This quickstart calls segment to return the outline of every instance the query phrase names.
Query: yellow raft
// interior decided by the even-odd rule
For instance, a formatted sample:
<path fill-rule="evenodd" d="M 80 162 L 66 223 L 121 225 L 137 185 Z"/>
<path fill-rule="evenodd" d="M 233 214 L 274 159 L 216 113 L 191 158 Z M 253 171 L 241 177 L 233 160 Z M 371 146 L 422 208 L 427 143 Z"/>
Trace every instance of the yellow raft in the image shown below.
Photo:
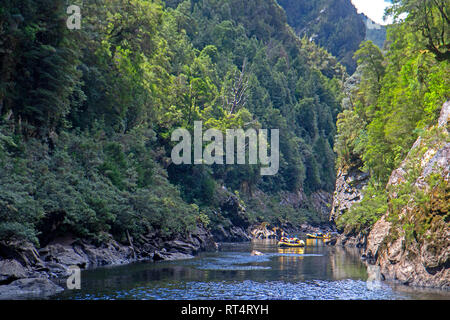
<path fill-rule="evenodd" d="M 278 246 L 281 247 L 303 247 L 305 246 L 305 242 L 296 238 L 292 239 L 283 238 L 278 242 Z"/>
<path fill-rule="evenodd" d="M 316 233 L 312 234 L 308 233 L 306 236 L 311 239 L 330 239 L 331 237 L 332 236 L 328 234 L 328 233 L 324 235 L 325 234 L 320 233 Z"/>

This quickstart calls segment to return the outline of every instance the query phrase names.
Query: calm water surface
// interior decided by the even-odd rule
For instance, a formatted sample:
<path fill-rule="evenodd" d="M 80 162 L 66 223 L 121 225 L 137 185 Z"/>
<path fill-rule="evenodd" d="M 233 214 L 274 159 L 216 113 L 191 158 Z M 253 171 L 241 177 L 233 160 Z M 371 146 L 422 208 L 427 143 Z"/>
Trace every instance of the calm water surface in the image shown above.
<path fill-rule="evenodd" d="M 260 240 L 249 243 L 231 244 L 223 244 L 219 252 L 203 253 L 192 259 L 172 262 L 140 263 L 116 267 L 106 267 L 82 272 L 81 290 L 67 291 L 51 298 L 56 299 L 162 299 L 169 300 L 190 299 L 194 300 L 207 299 L 246 299 L 253 300 L 276 299 L 372 299 L 450 299 L 450 292 L 413 289 L 403 286 L 394 287 L 387 284 L 369 280 L 365 265 L 360 261 L 358 251 L 345 248 L 324 246 L 322 240 L 307 240 L 307 248 L 297 248 L 281 249 L 276 247 L 276 242 L 269 240 Z M 251 256 L 252 249 L 264 252 L 264 256 Z"/>

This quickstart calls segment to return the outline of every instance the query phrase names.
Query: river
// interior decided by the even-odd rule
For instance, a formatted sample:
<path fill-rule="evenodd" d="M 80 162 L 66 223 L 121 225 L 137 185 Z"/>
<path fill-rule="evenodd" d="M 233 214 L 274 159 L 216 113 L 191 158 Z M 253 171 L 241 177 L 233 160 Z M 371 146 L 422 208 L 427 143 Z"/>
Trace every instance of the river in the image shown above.
<path fill-rule="evenodd" d="M 273 240 L 257 240 L 245 243 L 222 244 L 219 252 L 203 252 L 193 259 L 152 263 L 146 262 L 114 267 L 105 267 L 83 271 L 81 275 L 81 290 L 66 290 L 50 299 L 81 299 L 85 300 L 112 299 L 162 299 L 166 300 L 239 299 L 257 300 L 274 299 L 280 300 L 291 299 L 297 300 L 304 299 L 326 300 L 333 299 L 393 300 L 402 299 L 450 299 L 450 292 L 412 288 L 399 285 L 395 286 L 382 282 L 369 280 L 365 264 L 360 259 L 357 249 L 325 246 L 321 240 L 308 240 L 305 248 L 279 249 Z M 263 256 L 251 256 L 252 249 L 263 252 Z"/>

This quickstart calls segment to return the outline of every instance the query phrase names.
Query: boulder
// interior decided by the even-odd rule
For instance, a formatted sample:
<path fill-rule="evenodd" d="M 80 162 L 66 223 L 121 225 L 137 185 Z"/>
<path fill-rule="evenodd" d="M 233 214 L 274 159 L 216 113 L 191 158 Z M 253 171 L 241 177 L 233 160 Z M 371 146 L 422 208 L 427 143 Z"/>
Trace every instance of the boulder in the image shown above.
<path fill-rule="evenodd" d="M 21 265 L 18 261 L 10 259 L 5 259 L 7 260 L 1 260 L 0 263 L 0 283 L 8 283 L 13 281 L 19 279 L 27 277 L 28 272 L 26 268 Z"/>
<path fill-rule="evenodd" d="M 196 246 L 190 243 L 185 242 L 180 240 L 173 240 L 175 241 L 170 241 L 166 243 L 165 247 L 167 248 L 169 252 L 175 253 L 180 252 L 178 253 L 191 254 L 195 253 L 200 249 L 200 245 Z"/>
<path fill-rule="evenodd" d="M 89 265 L 89 260 L 87 256 L 80 250 L 76 251 L 73 246 L 56 243 L 49 245 L 42 250 L 40 252 L 45 261 L 51 262 L 55 262 L 67 266 L 76 265 L 83 269 Z"/>
<path fill-rule="evenodd" d="M 63 291 L 63 288 L 57 285 L 48 279 L 46 278 L 29 278 L 23 279 L 16 280 L 7 285 L 0 286 L 0 300 L 11 299 L 27 299 L 35 297 L 41 298 L 50 296 L 62 291 Z"/>
<path fill-rule="evenodd" d="M 86 245 L 83 250 L 87 257 L 89 263 L 89 267 L 95 267 L 109 265 L 120 265 L 132 262 L 136 260 L 135 252 L 133 248 L 128 246 L 121 245 L 116 242 L 112 240 L 105 244 L 100 246 L 90 245 Z"/>
<path fill-rule="evenodd" d="M 192 243 L 199 246 L 198 250 L 209 251 L 216 251 L 218 248 L 218 246 L 214 239 L 214 238 L 210 230 L 207 229 L 202 225 L 200 223 L 192 233 L 187 236 L 188 240 Z"/>
<path fill-rule="evenodd" d="M 239 242 L 250 241 L 252 237 L 241 227 L 231 225 L 228 227 L 224 227 L 221 223 L 214 228 L 212 232 L 215 240 L 219 242 Z"/>

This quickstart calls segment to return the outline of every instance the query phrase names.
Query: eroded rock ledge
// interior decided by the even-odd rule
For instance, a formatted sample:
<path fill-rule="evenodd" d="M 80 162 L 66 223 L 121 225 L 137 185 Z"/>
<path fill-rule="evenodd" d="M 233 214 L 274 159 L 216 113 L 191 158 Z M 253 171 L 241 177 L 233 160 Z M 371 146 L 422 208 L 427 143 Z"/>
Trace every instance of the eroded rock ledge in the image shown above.
<path fill-rule="evenodd" d="M 195 231 L 186 236 L 179 236 L 172 239 L 164 239 L 155 234 L 149 235 L 144 244 L 134 244 L 124 245 L 111 238 L 99 246 L 86 240 L 81 240 L 70 236 L 56 239 L 44 247 L 38 250 L 30 243 L 8 242 L 0 242 L 0 299 L 14 299 L 49 296 L 63 290 L 56 279 L 65 279 L 70 275 L 68 266 L 77 266 L 83 269 L 93 268 L 108 265 L 121 265 L 139 261 L 152 261 L 186 259 L 191 258 L 200 251 L 209 250 L 217 250 L 217 245 L 214 241 L 210 232 L 203 227 L 199 225 Z"/>

